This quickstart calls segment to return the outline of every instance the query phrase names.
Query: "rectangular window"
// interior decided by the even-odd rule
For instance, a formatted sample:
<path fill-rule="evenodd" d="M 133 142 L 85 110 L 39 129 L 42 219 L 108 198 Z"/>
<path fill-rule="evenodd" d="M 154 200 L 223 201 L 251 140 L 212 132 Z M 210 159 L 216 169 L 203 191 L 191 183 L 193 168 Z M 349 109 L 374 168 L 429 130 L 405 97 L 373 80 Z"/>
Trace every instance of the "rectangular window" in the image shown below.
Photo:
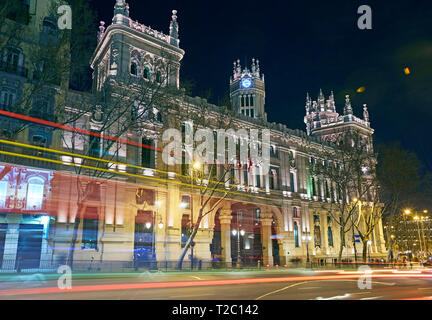
<path fill-rule="evenodd" d="M 82 249 L 97 249 L 98 226 L 99 219 L 84 219 L 83 222 L 82 246 Z"/>
<path fill-rule="evenodd" d="M 251 109 L 250 112 L 250 116 L 253 117 L 254 117 L 254 109 Z"/>
<path fill-rule="evenodd" d="M 260 176 L 259 172 L 260 174 L 259 167 L 256 167 L 256 171 L 255 169 L 256 175 L 256 187 L 261 188 L 261 174 Z"/>
<path fill-rule="evenodd" d="M 101 148 L 100 140 L 101 140 L 99 136 L 90 135 L 89 142 L 89 155 L 96 158 L 100 157 L 100 146 Z M 93 130 L 89 130 L 94 133 L 98 133 L 100 132 Z"/>
<path fill-rule="evenodd" d="M 291 192 L 296 192 L 295 189 L 295 184 L 294 173 L 292 172 L 290 172 L 290 184 Z"/>
<path fill-rule="evenodd" d="M 191 200 L 190 195 L 183 195 L 182 198 L 181 205 L 183 209 L 190 209 L 191 203 L 190 204 Z"/>
<path fill-rule="evenodd" d="M 312 190 L 312 195 L 314 196 L 318 195 L 316 193 L 316 188 L 315 179 L 313 178 L 311 178 Z"/>
<path fill-rule="evenodd" d="M 275 187 L 275 183 L 274 179 L 273 170 L 270 170 L 269 173 L 269 186 L 271 190 L 272 188 L 272 191 Z"/>
<path fill-rule="evenodd" d="M 6 199 L 7 195 L 8 183 L 5 181 L 0 181 L 0 208 L 6 208 Z"/>
<path fill-rule="evenodd" d="M 232 168 L 230 170 L 230 183 L 233 184 L 235 183 L 235 170 L 236 169 Z"/>
<path fill-rule="evenodd" d="M 142 156 L 141 158 L 142 162 L 141 162 L 143 167 L 150 168 L 155 168 L 155 158 L 154 141 L 150 139 L 143 138 L 142 141 Z"/>
<path fill-rule="evenodd" d="M 44 186 L 41 184 L 36 184 L 30 183 L 29 185 L 28 183 L 27 201 L 27 205 L 26 209 L 29 210 L 39 210 L 42 208 L 43 196 Z"/>

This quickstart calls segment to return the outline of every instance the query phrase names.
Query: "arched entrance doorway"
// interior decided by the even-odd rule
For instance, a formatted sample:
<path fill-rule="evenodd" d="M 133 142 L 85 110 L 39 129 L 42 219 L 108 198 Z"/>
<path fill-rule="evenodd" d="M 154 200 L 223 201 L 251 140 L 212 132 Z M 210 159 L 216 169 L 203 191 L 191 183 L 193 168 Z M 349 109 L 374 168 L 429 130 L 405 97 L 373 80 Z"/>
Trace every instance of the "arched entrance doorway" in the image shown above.
<path fill-rule="evenodd" d="M 240 266 L 244 267 L 251 266 L 257 266 L 260 260 L 262 266 L 262 257 L 261 224 L 260 220 L 261 214 L 261 210 L 255 206 L 250 204 L 234 204 L 232 207 L 231 232 L 231 254 L 233 266 Z"/>
<path fill-rule="evenodd" d="M 280 257 L 280 248 L 281 238 L 279 234 L 278 236 L 278 228 L 277 221 L 274 215 L 273 216 L 271 230 L 272 247 L 273 263 L 275 265 L 280 265 L 281 262 Z"/>
<path fill-rule="evenodd" d="M 155 221 L 153 211 L 138 210 L 137 215 L 135 218 L 134 246 L 134 256 L 135 268 L 144 267 L 149 268 L 153 268 L 156 263 L 155 246 L 155 232 L 154 234 Z"/>

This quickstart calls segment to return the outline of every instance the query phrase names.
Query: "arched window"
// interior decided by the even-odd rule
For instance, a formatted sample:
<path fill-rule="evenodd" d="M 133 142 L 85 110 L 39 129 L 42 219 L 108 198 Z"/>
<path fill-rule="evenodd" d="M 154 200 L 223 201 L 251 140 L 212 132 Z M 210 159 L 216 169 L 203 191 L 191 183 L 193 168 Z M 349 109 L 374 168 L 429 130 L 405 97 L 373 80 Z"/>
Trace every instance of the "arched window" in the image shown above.
<path fill-rule="evenodd" d="M 57 26 L 54 19 L 50 17 L 46 17 L 43 21 L 43 32 L 48 34 L 55 35 L 57 30 Z"/>
<path fill-rule="evenodd" d="M 148 67 L 145 67 L 143 73 L 143 75 L 144 79 L 149 80 L 150 80 L 150 71 Z"/>
<path fill-rule="evenodd" d="M 24 75 L 23 67 L 24 65 L 24 56 L 21 49 L 17 47 L 8 47 L 3 50 L 2 64 L 2 68 L 1 66 L 2 71 L 16 73 Z"/>
<path fill-rule="evenodd" d="M 0 91 L 0 109 L 7 110 L 11 110 L 11 109 L 14 105 L 16 101 L 16 97 L 17 95 L 16 90 L 8 88 L 1 88 Z"/>
<path fill-rule="evenodd" d="M 294 222 L 294 235 L 295 247 L 299 247 L 299 240 L 298 227 L 297 222 Z"/>
<path fill-rule="evenodd" d="M 333 239 L 332 230 L 330 226 L 328 228 L 328 246 L 333 247 Z"/>
<path fill-rule="evenodd" d="M 130 73 L 135 76 L 137 76 L 137 66 L 136 62 L 131 62 L 130 69 Z"/>
<path fill-rule="evenodd" d="M 44 189 L 44 184 L 42 179 L 38 178 L 30 178 L 28 182 L 27 191 L 27 198 L 26 196 L 27 202 L 26 209 L 29 210 L 41 210 L 42 208 Z"/>
<path fill-rule="evenodd" d="M 161 83 L 162 81 L 162 76 L 160 71 L 157 71 L 156 74 L 156 79 L 157 83 Z"/>

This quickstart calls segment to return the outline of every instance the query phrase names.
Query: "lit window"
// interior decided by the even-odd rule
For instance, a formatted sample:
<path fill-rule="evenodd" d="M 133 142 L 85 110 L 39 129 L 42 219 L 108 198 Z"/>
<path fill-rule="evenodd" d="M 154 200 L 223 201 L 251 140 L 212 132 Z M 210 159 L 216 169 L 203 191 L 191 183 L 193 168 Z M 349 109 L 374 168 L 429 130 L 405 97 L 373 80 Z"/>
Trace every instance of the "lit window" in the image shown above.
<path fill-rule="evenodd" d="M 42 183 L 39 182 L 38 184 L 30 182 L 29 181 L 27 192 L 27 210 L 39 210 L 42 208 L 43 196 L 44 187 Z"/>
<path fill-rule="evenodd" d="M 0 181 L 0 208 L 5 208 L 6 206 L 7 189 L 8 183 L 5 181 Z"/>

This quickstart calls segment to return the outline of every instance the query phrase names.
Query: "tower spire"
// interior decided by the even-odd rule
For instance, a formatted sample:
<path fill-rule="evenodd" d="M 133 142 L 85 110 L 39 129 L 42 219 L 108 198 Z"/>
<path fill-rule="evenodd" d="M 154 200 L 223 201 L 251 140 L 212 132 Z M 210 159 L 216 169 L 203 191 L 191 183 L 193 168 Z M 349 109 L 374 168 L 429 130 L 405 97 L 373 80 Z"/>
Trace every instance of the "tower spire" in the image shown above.
<path fill-rule="evenodd" d="M 123 24 L 128 26 L 130 25 L 129 12 L 129 6 L 126 2 L 125 0 L 116 0 L 116 3 L 114 7 L 114 13 L 113 24 Z"/>
<path fill-rule="evenodd" d="M 320 90 L 318 99 L 318 103 L 320 111 L 325 111 L 325 100 L 321 87 Z"/>
<path fill-rule="evenodd" d="M 177 10 L 172 10 L 172 19 L 170 23 L 170 43 L 173 45 L 178 47 L 179 45 L 179 26 L 177 20 Z"/>
<path fill-rule="evenodd" d="M 329 100 L 327 100 L 327 110 L 331 112 L 334 112 L 335 114 L 336 110 L 334 96 L 334 94 L 332 90 L 331 93 L 329 97 Z"/>
<path fill-rule="evenodd" d="M 306 106 L 305 104 L 306 111 L 306 115 L 309 115 L 311 111 L 312 104 L 311 99 L 308 92 L 307 91 L 306 100 Z"/>

